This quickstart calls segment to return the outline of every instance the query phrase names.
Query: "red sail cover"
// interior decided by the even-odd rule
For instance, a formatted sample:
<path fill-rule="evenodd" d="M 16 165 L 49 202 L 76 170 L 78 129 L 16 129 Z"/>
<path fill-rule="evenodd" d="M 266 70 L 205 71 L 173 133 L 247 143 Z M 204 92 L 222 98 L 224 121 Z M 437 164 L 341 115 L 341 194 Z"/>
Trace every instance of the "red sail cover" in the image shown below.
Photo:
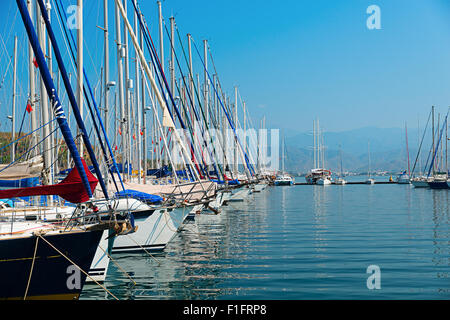
<path fill-rule="evenodd" d="M 23 188 L 19 188 L 0 190 L 0 199 L 31 196 L 50 195 L 57 195 L 70 202 L 75 203 L 81 203 L 89 200 L 89 196 L 84 187 L 80 176 L 75 166 L 65 179 L 58 184 Z M 97 178 L 90 172 L 83 158 L 82 161 L 92 192 L 93 192 L 98 182 Z"/>

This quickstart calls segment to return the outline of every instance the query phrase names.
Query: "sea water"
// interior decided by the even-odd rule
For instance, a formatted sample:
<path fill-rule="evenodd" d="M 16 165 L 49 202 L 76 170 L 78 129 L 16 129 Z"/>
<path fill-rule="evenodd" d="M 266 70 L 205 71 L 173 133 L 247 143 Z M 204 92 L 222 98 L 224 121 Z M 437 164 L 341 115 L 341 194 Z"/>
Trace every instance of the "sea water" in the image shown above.
<path fill-rule="evenodd" d="M 268 186 L 263 192 L 251 194 L 245 202 L 232 203 L 222 208 L 219 215 L 197 215 L 194 221 L 188 221 L 161 254 L 113 254 L 104 286 L 119 299 L 287 299 L 291 300 L 310 299 L 450 299 L 450 263 L 449 190 L 416 189 L 410 185 L 387 184 L 373 185 L 359 185 L 299 186 Z M 85 285 L 80 299 L 114 299 L 95 284 Z M 387 181 L 388 177 L 375 177 L 376 181 Z M 353 177 L 353 180 L 365 181 L 365 177 Z M 132 283 L 128 276 L 132 277 L 137 284 Z"/>

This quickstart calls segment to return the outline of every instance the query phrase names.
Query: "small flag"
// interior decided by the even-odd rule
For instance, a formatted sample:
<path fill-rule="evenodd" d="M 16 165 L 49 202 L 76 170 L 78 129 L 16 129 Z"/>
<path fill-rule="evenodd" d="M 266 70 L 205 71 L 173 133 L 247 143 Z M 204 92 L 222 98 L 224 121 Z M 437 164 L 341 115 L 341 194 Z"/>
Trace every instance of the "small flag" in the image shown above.
<path fill-rule="evenodd" d="M 133 139 L 136 140 L 136 137 L 134 133 L 133 135 Z"/>
<path fill-rule="evenodd" d="M 119 135 L 122 135 L 122 132 L 120 128 L 119 129 Z"/>
<path fill-rule="evenodd" d="M 140 131 L 141 136 L 145 135 L 144 134 L 142 130 L 140 130 Z"/>
<path fill-rule="evenodd" d="M 119 150 L 118 149 L 117 144 L 115 147 L 115 151 Z"/>
<path fill-rule="evenodd" d="M 30 113 L 34 110 L 33 109 L 30 103 L 27 103 L 26 110 L 29 114 Z"/>
<path fill-rule="evenodd" d="M 33 63 L 36 68 L 38 68 L 38 64 L 35 57 L 34 59 L 33 57 Z"/>

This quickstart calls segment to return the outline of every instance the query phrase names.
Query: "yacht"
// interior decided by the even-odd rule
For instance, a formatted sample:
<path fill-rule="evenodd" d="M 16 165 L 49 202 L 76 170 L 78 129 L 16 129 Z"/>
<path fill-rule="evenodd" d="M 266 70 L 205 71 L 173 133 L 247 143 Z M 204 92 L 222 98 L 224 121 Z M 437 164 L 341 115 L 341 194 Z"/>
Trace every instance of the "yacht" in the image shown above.
<path fill-rule="evenodd" d="M 405 171 L 397 177 L 397 183 L 400 184 L 410 184 L 411 182 L 410 176 L 405 172 L 407 171 Z"/>
<path fill-rule="evenodd" d="M 323 177 L 325 178 L 319 178 L 321 179 L 317 180 L 317 185 L 331 185 L 331 180 L 327 177 Z"/>
<path fill-rule="evenodd" d="M 274 182 L 275 186 L 293 185 L 293 178 L 288 175 L 285 174 L 277 176 Z"/>
<path fill-rule="evenodd" d="M 420 176 L 422 177 L 415 177 L 411 179 L 411 181 L 412 185 L 416 188 L 428 188 L 429 186 L 428 181 L 431 180 L 424 176 Z"/>

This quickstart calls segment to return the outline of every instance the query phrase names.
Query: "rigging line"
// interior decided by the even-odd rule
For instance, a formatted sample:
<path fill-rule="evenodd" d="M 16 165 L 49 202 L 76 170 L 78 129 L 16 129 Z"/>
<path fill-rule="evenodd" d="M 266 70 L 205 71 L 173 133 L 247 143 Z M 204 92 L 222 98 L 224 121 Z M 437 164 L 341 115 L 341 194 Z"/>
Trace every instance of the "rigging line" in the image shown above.
<path fill-rule="evenodd" d="M 419 147 L 416 158 L 414 164 L 411 174 L 412 175 L 414 174 L 415 168 L 419 158 L 420 152 L 425 136 L 429 123 L 431 116 L 431 111 L 430 111 L 429 115 L 424 131 Z"/>
<path fill-rule="evenodd" d="M 246 162 L 248 171 L 250 172 L 250 175 L 255 175 L 254 168 L 250 165 L 248 157 L 246 153 L 243 149 L 243 147 L 234 127 L 233 128 L 232 122 L 227 112 L 225 112 L 231 127 L 232 128 L 241 151 L 243 153 L 244 159 Z M 194 40 L 193 41 L 194 47 L 205 69 L 205 65 L 203 60 L 202 59 Z M 209 73 L 207 70 L 205 70 L 211 83 L 213 82 Z M 223 104 L 219 96 L 218 99 L 223 108 Z M 212 86 L 217 94 L 217 90 L 213 84 Z"/>
<path fill-rule="evenodd" d="M 147 25 L 145 24 L 147 30 L 146 33 L 143 26 L 144 24 L 142 21 L 143 19 L 143 14 L 139 14 L 139 21 L 141 29 L 144 31 L 143 33 L 147 47 L 151 53 L 152 63 L 155 67 L 155 71 L 157 66 L 162 76 L 165 84 L 170 98 L 173 106 L 175 110 L 180 123 L 183 129 L 187 129 L 177 107 L 176 106 L 175 102 L 170 90 L 168 89 L 169 87 L 163 71 L 161 65 L 155 63 L 155 59 L 158 57 L 155 51 L 154 44 L 152 47 L 150 44 L 150 40 L 153 45 L 152 39 Z M 165 95 L 161 95 L 164 100 L 166 108 L 172 120 L 175 120 L 170 110 L 167 106 L 168 106 L 167 100 Z M 192 154 L 193 160 L 198 172 L 200 173 L 203 171 L 201 167 L 199 167 L 196 157 Z M 161 89 L 163 88 L 161 82 L 160 77 L 158 72 L 154 72 L 158 81 L 159 85 Z M 138 11 L 133 1 L 133 5 L 136 11 Z M 193 179 L 196 180 L 196 177 L 192 176 Z M 190 169 L 190 175 L 192 172 Z M 192 141 L 191 144 L 191 149 L 192 147 Z"/>
<path fill-rule="evenodd" d="M 30 135 L 48 125 L 57 119 L 53 119 L 48 122 L 40 127 L 21 137 L 20 137 L 14 141 L 13 141 L 8 144 L 4 146 L 0 147 L 0 151 L 15 143 L 16 143 Z M 39 143 L 36 144 L 36 145 L 31 148 L 35 148 Z M 31 151 L 31 149 L 27 151 L 27 152 Z"/>
<path fill-rule="evenodd" d="M 4 168 L 3 167 L 0 171 L 0 173 L 2 172 L 13 165 L 15 163 L 22 159 L 22 158 L 35 148 L 46 139 L 52 135 L 56 130 L 57 132 L 57 128 L 55 128 L 51 133 L 42 139 L 42 140 L 29 150 L 27 151 L 18 158 L 13 162 L 12 162 Z"/>
<path fill-rule="evenodd" d="M 83 75 L 86 81 L 96 113 L 100 123 L 105 139 L 107 145 L 112 159 L 114 164 L 115 164 L 114 154 L 113 153 L 102 122 L 99 113 L 90 85 L 89 78 L 88 80 L 84 67 L 83 69 Z M 108 160 L 108 156 L 103 143 L 100 132 L 97 125 L 93 111 L 91 106 L 89 97 L 84 86 L 83 87 L 83 91 L 88 107 L 90 114 L 92 118 L 96 134 L 100 143 L 104 158 Z M 72 54 L 72 58 L 71 62 L 73 63 L 75 60 L 74 50 L 70 42 L 67 32 L 66 28 L 64 26 L 63 30 L 65 34 L 68 41 L 70 47 L 70 51 Z M 108 170 L 112 176 L 112 180 L 114 184 L 117 191 L 119 190 L 115 180 L 114 176 L 110 167 L 108 167 Z M 59 17 L 62 20 L 61 10 L 60 9 L 56 1 Z M 123 189 L 125 189 L 120 175 L 118 175 L 120 181 Z M 72 41 L 75 42 L 72 34 L 70 32 Z M 64 11 L 64 16 L 67 18 Z M 117 165 L 115 165 L 115 166 L 117 170 Z M 76 49 L 76 45 L 74 44 L 74 45 Z M 67 50 L 69 50 L 66 45 Z"/>
<path fill-rule="evenodd" d="M 439 150 L 439 146 L 441 141 L 444 128 L 444 124 L 443 124 L 437 145 L 435 149 L 435 153 L 434 153 L 430 167 L 428 173 L 427 177 L 431 176 L 430 175 L 431 170 L 434 164 L 435 159 L 437 154 L 438 154 Z M 444 121 L 445 125 L 446 126 L 447 126 L 447 122 L 449 111 L 450 111 L 450 107 L 449 107 Z M 438 130 L 437 128 L 438 132 L 439 132 L 439 127 Z"/>
<path fill-rule="evenodd" d="M 172 51 L 174 52 L 174 56 L 177 62 L 178 68 L 183 80 L 184 85 L 188 94 L 189 100 L 191 103 L 191 107 L 195 116 L 197 121 L 199 122 L 200 118 L 195 108 L 194 102 L 192 100 L 191 94 L 189 87 L 186 83 L 185 78 L 176 53 L 173 47 L 172 42 L 172 38 L 169 34 L 167 27 L 164 21 L 166 33 L 169 38 L 171 46 Z M 195 83 L 193 83 L 199 105 L 200 110 L 205 124 L 206 130 L 209 130 L 205 115 L 199 98 L 197 89 L 196 88 Z M 181 38 L 179 34 L 178 27 L 176 27 L 178 37 L 183 53 L 186 62 L 187 64 L 187 60 L 183 45 L 182 44 Z M 214 168 L 218 177 L 220 173 L 223 177 L 223 173 L 220 169 L 220 167 L 218 171 L 216 165 L 217 161 L 218 160 L 214 159 Z M 206 137 L 204 137 L 205 131 L 201 126 L 202 132 L 202 137 L 205 144 L 207 144 Z M 216 153 L 214 145 L 213 147 L 213 154 L 210 152 L 212 151 L 208 149 L 211 158 L 215 158 L 212 155 Z M 177 88 L 181 96 L 181 94 L 178 85 Z M 192 76 L 190 68 L 189 69 L 189 74 Z M 210 142 L 212 145 L 212 139 L 210 136 Z M 208 177 L 210 177 L 208 170 L 207 172 Z"/>

